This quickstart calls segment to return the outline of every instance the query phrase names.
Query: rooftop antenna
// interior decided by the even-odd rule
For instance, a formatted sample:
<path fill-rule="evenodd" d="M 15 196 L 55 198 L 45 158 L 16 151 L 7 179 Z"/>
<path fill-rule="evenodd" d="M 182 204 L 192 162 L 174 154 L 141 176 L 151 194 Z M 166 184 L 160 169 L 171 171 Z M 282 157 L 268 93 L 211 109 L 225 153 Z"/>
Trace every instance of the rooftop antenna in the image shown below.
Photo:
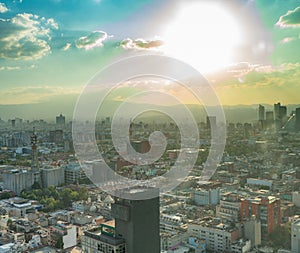
<path fill-rule="evenodd" d="M 32 159 L 31 168 L 33 170 L 38 170 L 39 167 L 38 162 L 38 144 L 36 131 L 34 126 L 33 128 L 33 132 L 31 138 L 32 155 Z"/>

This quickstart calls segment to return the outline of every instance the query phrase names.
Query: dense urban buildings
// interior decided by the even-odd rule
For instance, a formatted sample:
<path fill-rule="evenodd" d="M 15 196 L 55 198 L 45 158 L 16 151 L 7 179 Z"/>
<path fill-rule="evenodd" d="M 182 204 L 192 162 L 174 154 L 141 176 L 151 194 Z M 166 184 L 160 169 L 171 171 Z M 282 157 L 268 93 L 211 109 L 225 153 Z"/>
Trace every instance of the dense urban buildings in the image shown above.
<path fill-rule="evenodd" d="M 134 253 L 138 252 L 183 253 L 192 252 L 199 253 L 222 252 L 230 253 L 265 252 L 299 252 L 298 228 L 300 215 L 300 151 L 298 144 L 300 137 L 297 128 L 297 117 L 298 107 L 286 112 L 285 106 L 277 103 L 274 107 L 266 105 L 259 105 L 256 121 L 239 123 L 228 122 L 227 129 L 228 134 L 226 147 L 221 162 L 210 181 L 202 181 L 201 174 L 210 146 L 210 123 L 219 128 L 217 117 L 204 118 L 205 122 L 198 122 L 201 139 L 198 159 L 191 172 L 175 190 L 150 199 L 130 199 L 128 194 L 140 194 L 153 188 L 126 187 L 122 190 L 118 189 L 118 197 L 111 196 L 92 184 L 94 172 L 94 160 L 83 167 L 77 159 L 73 149 L 65 147 L 67 142 L 72 146 L 71 124 L 66 124 L 59 130 L 56 123 L 19 121 L 8 133 L 7 127 L 11 122 L 2 122 L 0 128 L 1 158 L 0 173 L 1 177 L 0 206 L 0 248 L 3 252 L 34 251 L 40 248 L 45 248 L 46 252 L 73 252 L 93 253 L 97 252 Z M 154 122 L 133 121 L 130 128 L 131 145 L 137 152 L 147 153 L 151 147 L 146 135 L 158 129 L 168 135 L 169 142 L 166 150 L 162 157 L 152 165 L 137 166 L 127 161 L 113 149 L 113 145 L 108 128 L 111 120 L 106 118 L 96 124 L 96 133 L 98 144 L 104 159 L 95 162 L 102 163 L 107 162 L 117 173 L 132 180 L 149 179 L 168 172 L 180 154 L 181 150 L 178 131 L 173 122 Z M 128 148 L 125 144 L 121 152 L 127 152 Z"/>

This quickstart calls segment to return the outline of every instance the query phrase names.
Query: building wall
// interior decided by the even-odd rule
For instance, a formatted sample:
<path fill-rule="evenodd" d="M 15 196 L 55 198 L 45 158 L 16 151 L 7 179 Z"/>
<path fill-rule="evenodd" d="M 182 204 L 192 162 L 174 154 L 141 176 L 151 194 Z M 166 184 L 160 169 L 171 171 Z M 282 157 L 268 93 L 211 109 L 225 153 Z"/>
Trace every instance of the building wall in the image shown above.
<path fill-rule="evenodd" d="M 132 253 L 149 253 L 160 252 L 159 220 L 159 197 L 155 197 L 155 198 L 139 200 L 134 200 L 116 199 L 116 203 L 112 204 L 112 215 L 114 216 L 116 225 L 116 234 L 120 236 L 125 239 L 126 247 L 127 252 Z"/>
<path fill-rule="evenodd" d="M 54 186 L 58 186 L 65 183 L 64 169 L 60 167 L 56 168 L 47 168 L 41 169 L 42 185 L 43 187 L 47 188 L 52 185 Z"/>
<path fill-rule="evenodd" d="M 220 189 L 221 188 L 217 188 L 215 189 L 211 189 L 207 190 L 203 189 L 196 190 L 194 193 L 194 200 L 197 205 L 216 205 L 220 203 L 221 196 Z"/>
<path fill-rule="evenodd" d="M 291 230 L 291 252 L 294 253 L 299 253 L 300 251 L 300 219 L 299 219 L 292 223 Z"/>
<path fill-rule="evenodd" d="M 76 226 L 72 225 L 71 224 L 68 228 L 67 226 L 67 234 L 63 236 L 63 244 L 64 244 L 63 248 L 66 249 L 71 247 L 77 245 L 77 237 Z"/>
<path fill-rule="evenodd" d="M 300 193 L 298 192 L 293 192 L 292 195 L 292 202 L 297 206 L 295 207 L 300 207 Z"/>
<path fill-rule="evenodd" d="M 239 234 L 238 230 L 234 230 L 228 231 L 219 229 L 212 227 L 208 227 L 198 224 L 194 224 L 192 223 L 188 225 L 188 233 L 193 236 L 195 236 L 201 239 L 205 240 L 206 245 L 207 249 L 218 252 L 229 251 L 231 246 L 231 243 L 235 241 L 239 238 Z"/>
<path fill-rule="evenodd" d="M 296 108 L 296 116 L 295 129 L 296 131 L 300 131 L 300 108 Z"/>
<path fill-rule="evenodd" d="M 34 184 L 35 176 L 34 172 L 30 171 L 21 171 L 14 173 L 11 171 L 7 172 L 4 172 L 2 176 L 3 176 L 3 179 L 4 189 L 8 189 L 13 191 L 14 192 L 18 195 L 20 194 L 22 190 L 30 190 L 33 184 Z"/>
<path fill-rule="evenodd" d="M 124 241 L 123 243 L 116 244 L 114 245 L 107 242 L 104 242 L 104 240 L 100 240 L 100 236 L 93 236 L 85 235 L 83 236 L 82 237 L 82 245 L 83 253 L 93 253 L 98 252 L 109 253 L 113 252 L 118 253 L 126 253 L 125 245 Z"/>
<path fill-rule="evenodd" d="M 280 199 L 273 197 L 262 197 L 251 204 L 251 214 L 254 215 L 260 220 L 261 224 L 261 231 L 262 239 L 263 241 L 267 241 L 270 234 L 275 228 L 276 226 L 280 225 L 281 221 Z"/>
<path fill-rule="evenodd" d="M 67 168 L 66 166 L 64 174 L 65 176 L 65 183 L 68 184 L 72 184 L 76 182 L 81 179 L 86 179 L 87 177 L 83 170 L 81 168 L 79 164 L 77 165 L 69 164 L 71 165 L 67 165 Z"/>
<path fill-rule="evenodd" d="M 251 245 L 252 247 L 256 246 L 261 245 L 261 222 L 256 219 L 255 216 L 249 220 L 244 223 L 244 237 L 249 240 L 251 240 Z"/>

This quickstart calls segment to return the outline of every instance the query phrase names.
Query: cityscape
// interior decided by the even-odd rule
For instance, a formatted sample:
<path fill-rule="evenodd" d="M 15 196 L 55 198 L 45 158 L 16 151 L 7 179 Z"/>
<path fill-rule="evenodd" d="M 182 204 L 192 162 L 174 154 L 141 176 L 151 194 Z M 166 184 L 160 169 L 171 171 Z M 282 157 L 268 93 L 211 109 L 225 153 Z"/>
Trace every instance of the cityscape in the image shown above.
<path fill-rule="evenodd" d="M 273 110 L 267 112 L 264 106 L 258 105 L 256 123 L 227 123 L 227 142 L 223 157 L 212 179 L 208 181 L 203 181 L 201 175 L 210 146 L 211 130 L 214 124 L 218 125 L 218 118 L 210 116 L 198 123 L 200 135 L 199 154 L 197 161 L 190 174 L 180 185 L 170 192 L 151 199 L 139 200 L 126 200 L 111 196 L 95 186 L 77 160 L 72 145 L 71 122 L 66 122 L 65 115 L 59 114 L 51 124 L 43 120 L 35 121 L 26 121 L 19 118 L 1 121 L 1 232 L 1 251 L 6 252 L 57 252 L 112 252 L 283 252 L 298 252 L 299 248 L 300 172 L 299 166 L 300 108 L 288 112 L 284 105 L 276 103 Z M 167 134 L 169 140 L 167 148 L 162 157 L 152 165 L 138 166 L 123 159 L 114 149 L 110 134 L 111 119 L 107 117 L 97 123 L 96 133 L 97 143 L 105 154 L 104 159 L 118 174 L 134 179 L 140 179 L 158 176 L 167 172 L 177 158 L 180 151 L 179 133 L 174 123 L 160 120 L 147 123 L 138 120 L 132 122 L 130 129 L 132 146 L 140 153 L 148 153 L 150 145 L 148 139 L 149 132 L 159 130 Z M 91 167 L 97 168 L 91 161 Z M 142 188 L 147 191 L 152 189 Z"/>
<path fill-rule="evenodd" d="M 300 55 L 300 3 L 295 0 L 77 0 L 0 0 L 0 253 L 300 253 Z"/>

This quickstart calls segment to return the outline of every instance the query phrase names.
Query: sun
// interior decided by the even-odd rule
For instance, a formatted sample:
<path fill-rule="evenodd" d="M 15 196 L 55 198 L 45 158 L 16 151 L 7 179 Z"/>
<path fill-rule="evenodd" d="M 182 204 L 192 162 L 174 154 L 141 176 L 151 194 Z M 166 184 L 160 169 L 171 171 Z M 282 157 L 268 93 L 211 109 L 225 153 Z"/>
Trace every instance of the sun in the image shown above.
<path fill-rule="evenodd" d="M 179 7 L 180 11 L 171 23 L 167 25 L 163 35 L 164 44 L 163 51 L 168 55 L 184 61 L 194 67 L 199 71 L 203 73 L 208 73 L 216 71 L 233 63 L 234 52 L 242 40 L 242 35 L 238 20 L 220 3 L 210 3 L 207 1 L 187 3 Z"/>

